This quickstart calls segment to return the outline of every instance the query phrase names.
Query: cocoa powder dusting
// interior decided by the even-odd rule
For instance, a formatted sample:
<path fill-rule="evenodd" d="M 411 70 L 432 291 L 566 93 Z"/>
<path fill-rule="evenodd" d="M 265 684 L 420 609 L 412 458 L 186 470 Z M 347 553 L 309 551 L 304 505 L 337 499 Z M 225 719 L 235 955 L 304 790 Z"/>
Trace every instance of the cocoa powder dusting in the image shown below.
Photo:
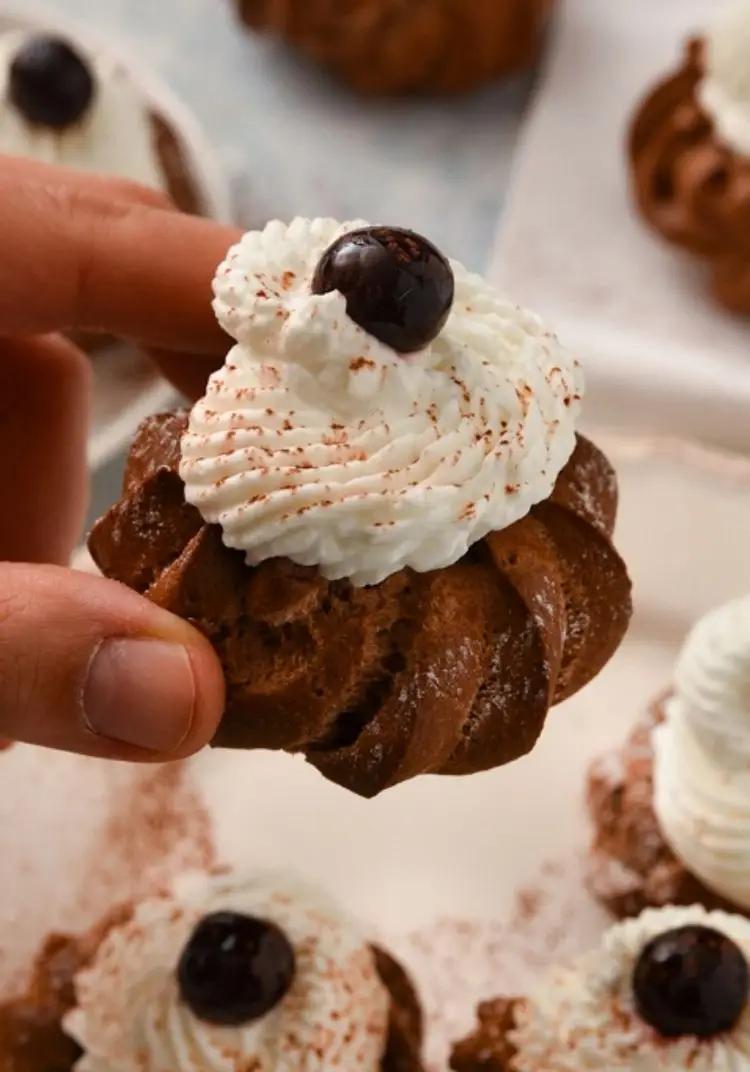
<path fill-rule="evenodd" d="M 428 1072 L 445 1072 L 452 1045 L 475 1029 L 478 1004 L 499 997 L 523 997 L 545 969 L 595 947 L 610 919 L 581 888 L 581 860 L 574 856 L 564 861 L 550 861 L 542 866 L 533 881 L 518 891 L 508 914 L 496 920 L 441 919 L 432 925 L 396 939 L 388 937 L 388 944 L 412 974 L 425 1008 L 427 1032 L 426 1065 Z"/>
<path fill-rule="evenodd" d="M 181 872 L 214 866 L 211 821 L 193 785 L 190 763 L 157 767 L 107 762 L 19 746 L 1 757 L 3 772 L 0 797 L 0 848 L 4 862 L 4 894 L 0 909 L 0 1002 L 15 998 L 27 988 L 35 957 L 51 933 L 81 935 L 110 913 L 114 907 L 159 892 Z"/>
<path fill-rule="evenodd" d="M 126 790 L 112 802 L 111 813 L 104 826 L 100 840 L 82 870 L 92 881 L 99 906 L 102 889 L 112 890 L 113 902 L 146 896 L 165 886 L 180 872 L 195 869 L 208 869 L 215 864 L 211 820 L 197 792 L 190 782 L 188 763 L 174 763 L 153 768 L 145 768 Z M 87 907 L 86 883 L 81 899 L 83 906 Z"/>

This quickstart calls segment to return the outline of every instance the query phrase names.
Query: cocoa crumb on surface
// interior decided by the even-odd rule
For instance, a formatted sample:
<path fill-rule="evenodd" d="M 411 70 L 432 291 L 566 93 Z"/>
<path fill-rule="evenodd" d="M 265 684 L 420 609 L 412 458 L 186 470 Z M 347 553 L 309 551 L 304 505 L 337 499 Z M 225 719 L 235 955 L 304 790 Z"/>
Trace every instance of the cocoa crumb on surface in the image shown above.
<path fill-rule="evenodd" d="M 375 362 L 371 359 L 367 358 L 364 356 L 360 356 L 350 361 L 349 366 L 350 370 L 355 372 L 367 368 L 375 368 Z"/>

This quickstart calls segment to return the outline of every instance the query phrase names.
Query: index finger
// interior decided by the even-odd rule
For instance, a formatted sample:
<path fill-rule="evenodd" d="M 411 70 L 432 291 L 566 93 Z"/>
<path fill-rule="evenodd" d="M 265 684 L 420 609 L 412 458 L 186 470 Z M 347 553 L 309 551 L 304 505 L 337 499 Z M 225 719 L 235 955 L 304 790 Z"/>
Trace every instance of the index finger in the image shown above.
<path fill-rule="evenodd" d="M 5 240 L 0 272 L 0 335 L 34 334 L 81 329 L 132 338 L 151 346 L 210 354 L 227 348 L 227 338 L 216 323 L 211 307 L 211 283 L 216 268 L 239 233 L 234 228 L 146 204 L 114 197 L 104 185 L 77 184 L 75 172 L 68 178 L 57 169 L 33 168 L 26 182 L 0 168 L 0 230 Z"/>

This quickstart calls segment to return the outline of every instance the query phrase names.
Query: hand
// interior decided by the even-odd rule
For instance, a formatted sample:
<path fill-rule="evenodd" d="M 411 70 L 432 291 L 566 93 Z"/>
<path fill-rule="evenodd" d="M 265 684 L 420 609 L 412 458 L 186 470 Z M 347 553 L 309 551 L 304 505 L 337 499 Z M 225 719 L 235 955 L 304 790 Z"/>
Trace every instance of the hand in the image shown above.
<path fill-rule="evenodd" d="M 81 531 L 87 497 L 86 440 L 90 386 L 90 360 L 58 332 L 96 330 L 134 339 L 156 350 L 162 367 L 183 390 L 196 394 L 228 345 L 209 308 L 212 272 L 236 237 L 234 230 L 173 212 L 160 194 L 121 181 L 83 175 L 12 158 L 0 158 L 0 233 L 4 237 L 0 269 L 0 470 L 3 474 L 0 519 L 0 736 L 95 756 L 132 760 L 180 759 L 203 746 L 212 736 L 223 711 L 224 679 L 214 651 L 199 631 L 117 583 L 64 569 Z"/>

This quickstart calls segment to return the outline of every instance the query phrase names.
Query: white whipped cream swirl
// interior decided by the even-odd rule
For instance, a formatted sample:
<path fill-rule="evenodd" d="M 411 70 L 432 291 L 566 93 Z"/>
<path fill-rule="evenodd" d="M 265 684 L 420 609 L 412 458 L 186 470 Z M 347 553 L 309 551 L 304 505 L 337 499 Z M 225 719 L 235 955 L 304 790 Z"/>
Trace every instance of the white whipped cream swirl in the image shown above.
<path fill-rule="evenodd" d="M 149 105 L 127 71 L 109 57 L 87 54 L 77 42 L 74 47 L 84 56 L 91 69 L 95 84 L 95 95 L 88 109 L 79 122 L 58 131 L 28 121 L 9 100 L 7 85 L 11 64 L 19 50 L 34 33 L 27 31 L 12 31 L 0 36 L 0 153 L 31 158 L 37 161 L 125 179 L 159 189 L 165 189 L 166 179 L 158 157 Z"/>
<path fill-rule="evenodd" d="M 197 877 L 178 886 L 173 897 L 153 899 L 140 904 L 130 922 L 112 929 L 101 945 L 91 966 L 76 976 L 77 1007 L 66 1016 L 63 1027 L 85 1050 L 75 1072 L 331 1072 L 378 1072 L 386 1044 L 390 998 L 376 971 L 372 952 L 357 927 L 322 894 L 283 877 L 270 875 L 248 880 Z M 182 951 L 199 919 L 210 913 L 230 910 L 270 920 L 283 930 L 295 950 L 296 970 L 292 986 L 282 1001 L 262 1018 L 236 1027 L 217 1026 L 199 1020 L 180 999 L 175 971 Z"/>
<path fill-rule="evenodd" d="M 746 1007 L 733 1031 L 706 1040 L 688 1037 L 669 1039 L 660 1035 L 637 1014 L 632 987 L 633 972 L 643 949 L 650 940 L 672 929 L 688 925 L 705 925 L 729 936 L 750 960 L 750 922 L 743 917 L 705 910 L 695 907 L 648 910 L 639 917 L 617 925 L 608 930 L 600 947 L 571 964 L 550 970 L 517 1010 L 518 1027 L 510 1036 L 518 1051 L 512 1065 L 515 1072 L 687 1072 L 750 1072 L 750 1007 Z"/>
<path fill-rule="evenodd" d="M 718 608 L 698 623 L 687 640 L 676 667 L 675 693 L 666 706 L 666 722 L 654 732 L 655 780 L 655 810 L 665 837 L 682 862 L 708 887 L 743 909 L 750 910 L 750 596 Z"/>
<path fill-rule="evenodd" d="M 729 146 L 742 155 L 750 157 L 750 0 L 740 0 L 721 13 L 707 37 L 707 71 L 698 91 L 701 103 L 712 119 L 718 133 Z"/>
<path fill-rule="evenodd" d="M 181 472 L 188 497 L 207 522 L 220 524 L 226 545 L 244 551 L 251 566 L 273 557 L 287 557 L 302 565 L 318 566 L 327 579 L 349 578 L 355 585 L 376 584 L 405 566 L 423 572 L 456 563 L 477 540 L 518 520 L 548 495 L 573 450 L 583 384 L 579 366 L 535 316 L 515 307 L 456 262 L 452 263 L 456 284 L 455 306 L 442 333 L 424 350 L 403 356 L 377 340 L 350 319 L 342 294 L 313 295 L 310 284 L 320 257 L 334 240 L 364 223 L 297 219 L 289 226 L 274 221 L 261 232 L 250 232 L 231 250 L 215 278 L 215 310 L 222 327 L 237 340 L 222 369 L 211 378 L 206 396 L 194 407 L 183 443 Z"/>

